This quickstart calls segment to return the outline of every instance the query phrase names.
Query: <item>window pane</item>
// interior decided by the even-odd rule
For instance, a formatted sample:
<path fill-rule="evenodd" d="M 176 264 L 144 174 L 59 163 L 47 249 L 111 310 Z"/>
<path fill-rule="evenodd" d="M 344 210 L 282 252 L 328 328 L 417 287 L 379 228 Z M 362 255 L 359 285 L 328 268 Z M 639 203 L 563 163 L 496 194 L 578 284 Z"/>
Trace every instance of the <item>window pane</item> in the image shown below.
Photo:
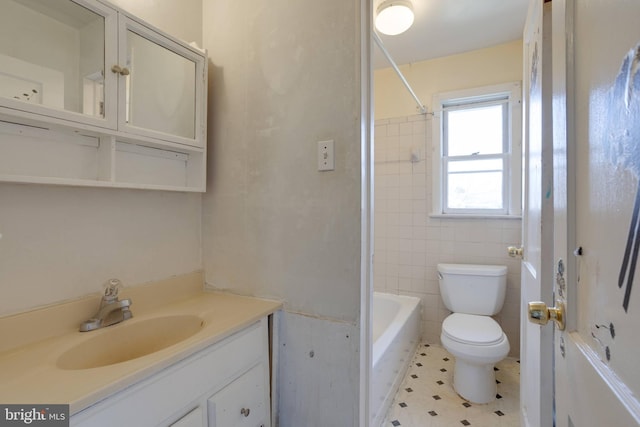
<path fill-rule="evenodd" d="M 470 173 L 456 173 L 448 175 L 447 207 L 453 209 L 503 209 L 502 192 L 502 172 L 474 172 Z"/>
<path fill-rule="evenodd" d="M 447 111 L 447 143 L 448 149 L 447 156 L 469 155 L 473 153 L 488 154 L 503 153 L 503 104 L 489 106 L 483 106 Z"/>
<path fill-rule="evenodd" d="M 503 159 L 487 159 L 485 160 L 476 160 L 454 161 L 448 161 L 448 172 L 461 172 L 484 171 L 501 171 L 503 168 Z"/>

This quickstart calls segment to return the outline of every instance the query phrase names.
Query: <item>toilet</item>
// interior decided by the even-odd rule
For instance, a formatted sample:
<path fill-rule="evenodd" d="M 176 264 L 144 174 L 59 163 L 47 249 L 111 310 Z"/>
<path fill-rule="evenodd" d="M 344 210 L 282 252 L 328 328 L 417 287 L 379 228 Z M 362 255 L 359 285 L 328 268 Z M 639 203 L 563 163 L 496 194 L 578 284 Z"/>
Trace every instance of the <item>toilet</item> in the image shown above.
<path fill-rule="evenodd" d="M 455 357 L 454 376 L 454 388 L 459 395 L 470 402 L 479 403 L 489 403 L 495 399 L 497 390 L 494 369 L 494 365 L 506 357 L 510 348 L 508 340 L 498 323 L 490 317 L 500 311 L 505 300 L 507 266 L 493 265 L 448 264 L 438 264 L 439 287 L 444 304 L 452 313 L 442 322 L 441 341 L 444 348 Z"/>

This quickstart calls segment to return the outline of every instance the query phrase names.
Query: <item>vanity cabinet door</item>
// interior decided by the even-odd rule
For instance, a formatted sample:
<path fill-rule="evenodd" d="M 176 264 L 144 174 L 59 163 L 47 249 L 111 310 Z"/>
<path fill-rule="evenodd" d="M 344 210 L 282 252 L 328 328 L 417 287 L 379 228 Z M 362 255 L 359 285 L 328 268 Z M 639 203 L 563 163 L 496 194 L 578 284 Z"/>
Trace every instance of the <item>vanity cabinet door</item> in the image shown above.
<path fill-rule="evenodd" d="M 268 410 L 267 412 L 268 397 L 265 368 L 263 364 L 258 364 L 208 399 L 208 427 L 267 427 Z"/>
<path fill-rule="evenodd" d="M 2 10 L 0 14 L 0 111 L 28 119 L 43 119 L 49 121 L 63 120 L 106 128 L 115 129 L 117 125 L 116 104 L 116 77 L 106 68 L 117 60 L 117 10 L 93 0 L 2 0 Z"/>
<path fill-rule="evenodd" d="M 168 427 L 203 427 L 203 409 L 199 406 L 194 409 L 175 422 Z"/>
<path fill-rule="evenodd" d="M 118 75 L 118 126 L 120 131 L 195 146 L 203 146 L 204 137 L 205 79 L 205 62 L 203 54 L 199 54 L 132 19 L 121 15 L 119 23 L 119 60 L 116 68 Z"/>

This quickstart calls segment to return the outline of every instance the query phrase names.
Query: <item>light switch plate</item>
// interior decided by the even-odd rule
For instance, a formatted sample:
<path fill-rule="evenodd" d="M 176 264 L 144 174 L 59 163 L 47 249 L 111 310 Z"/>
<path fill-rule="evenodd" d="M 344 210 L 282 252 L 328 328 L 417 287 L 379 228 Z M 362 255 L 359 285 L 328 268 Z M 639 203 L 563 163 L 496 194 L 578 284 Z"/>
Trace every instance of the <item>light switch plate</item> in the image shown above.
<path fill-rule="evenodd" d="M 334 140 L 327 140 L 325 141 L 318 141 L 318 171 L 330 171 L 335 169 L 334 144 Z"/>

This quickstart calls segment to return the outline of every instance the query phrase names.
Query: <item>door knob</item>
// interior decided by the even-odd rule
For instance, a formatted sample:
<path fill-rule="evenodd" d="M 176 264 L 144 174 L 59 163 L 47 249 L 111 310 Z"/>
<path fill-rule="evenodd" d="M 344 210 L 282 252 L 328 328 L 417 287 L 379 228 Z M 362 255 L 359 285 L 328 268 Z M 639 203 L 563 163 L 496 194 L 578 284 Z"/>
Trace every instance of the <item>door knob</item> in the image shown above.
<path fill-rule="evenodd" d="M 507 249 L 508 249 L 508 255 L 513 258 L 522 258 L 524 253 L 524 251 L 522 247 L 509 246 Z"/>
<path fill-rule="evenodd" d="M 116 64 L 117 65 L 113 65 L 111 69 L 112 72 L 118 74 L 125 76 L 130 74 L 130 71 L 125 67 L 120 67 L 120 66 Z"/>
<path fill-rule="evenodd" d="M 542 325 L 546 325 L 550 319 L 553 320 L 561 331 L 565 329 L 565 306 L 563 302 L 558 300 L 556 303 L 556 307 L 552 307 L 548 308 L 544 302 L 528 302 L 528 317 L 530 322 Z"/>

